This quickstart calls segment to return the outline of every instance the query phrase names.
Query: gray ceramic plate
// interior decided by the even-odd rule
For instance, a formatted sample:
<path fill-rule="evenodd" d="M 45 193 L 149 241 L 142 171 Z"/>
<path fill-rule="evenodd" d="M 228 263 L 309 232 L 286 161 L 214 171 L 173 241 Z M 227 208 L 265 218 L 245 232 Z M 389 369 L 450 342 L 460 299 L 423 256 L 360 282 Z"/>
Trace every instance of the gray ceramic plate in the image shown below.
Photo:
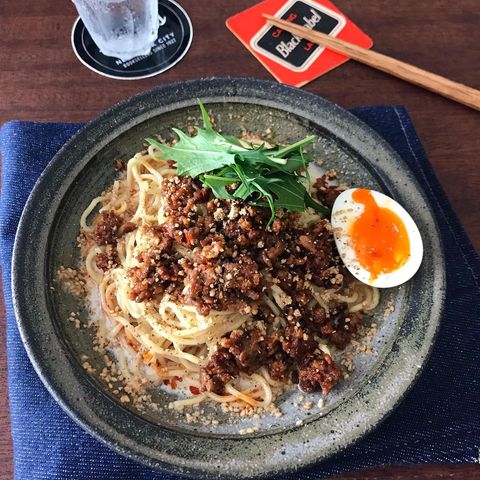
<path fill-rule="evenodd" d="M 289 471 L 326 459 L 368 433 L 393 409 L 418 376 L 431 348 L 439 324 L 444 294 L 444 264 L 439 235 L 427 200 L 401 159 L 378 135 L 352 115 L 323 99 L 303 91 L 274 83 L 249 79 L 207 79 L 162 86 L 134 97 L 113 107 L 80 131 L 53 159 L 34 188 L 23 213 L 16 239 L 13 263 L 13 288 L 16 313 L 21 334 L 32 363 L 48 389 L 69 415 L 89 432 L 119 452 L 149 465 L 179 473 L 241 478 L 261 476 Z M 168 134 L 172 126 L 186 126 L 187 119 L 198 118 L 197 98 L 201 98 L 213 114 L 220 129 L 231 134 L 239 134 L 243 125 L 259 133 L 270 127 L 278 141 L 292 142 L 308 134 L 318 135 L 314 150 L 327 168 L 336 168 L 342 180 L 353 186 L 373 187 L 389 194 L 405 206 L 419 226 L 427 254 L 417 275 L 405 286 L 385 292 L 373 320 L 381 326 L 373 339 L 373 354 L 358 356 L 355 361 L 356 369 L 347 382 L 343 382 L 327 397 L 324 409 L 307 410 L 297 406 L 299 391 L 288 392 L 278 401 L 285 414 L 281 417 L 233 420 L 222 416 L 219 426 L 190 424 L 170 410 L 137 412 L 120 403 L 97 377 L 88 375 L 81 366 L 80 355 L 87 354 L 98 371 L 103 367 L 91 347 L 91 331 L 75 329 L 67 319 L 69 312 L 80 309 L 73 298 L 56 286 L 55 273 L 60 265 L 74 266 L 78 259 L 76 240 L 80 215 L 91 199 L 111 183 L 114 175 L 113 159 L 128 158 L 141 148 L 144 138 L 154 133 Z M 387 302 L 393 302 L 396 311 L 387 318 L 383 318 Z M 240 437 L 239 429 L 257 427 L 257 433 Z M 168 394 L 159 392 L 155 398 L 165 405 L 170 401 Z M 315 406 L 319 397 L 311 396 Z"/>

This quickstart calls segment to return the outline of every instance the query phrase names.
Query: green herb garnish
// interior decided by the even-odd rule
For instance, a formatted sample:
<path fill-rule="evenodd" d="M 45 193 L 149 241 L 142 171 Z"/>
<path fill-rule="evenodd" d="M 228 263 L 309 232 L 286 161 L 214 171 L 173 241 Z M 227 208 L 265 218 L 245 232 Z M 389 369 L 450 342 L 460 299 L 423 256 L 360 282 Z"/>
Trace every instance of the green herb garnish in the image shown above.
<path fill-rule="evenodd" d="M 325 215 L 330 213 L 329 209 L 316 201 L 308 193 L 309 176 L 307 168 L 312 156 L 304 151 L 304 147 L 314 140 L 315 136 L 309 136 L 291 145 L 268 147 L 264 144 L 258 146 L 250 145 L 246 147 L 236 138 L 222 135 L 214 130 L 204 106 L 199 99 L 204 128 L 197 128 L 197 136 L 190 137 L 179 129 L 173 128 L 180 140 L 171 147 L 160 143 L 154 139 L 146 138 L 147 142 L 157 147 L 162 153 L 162 158 L 170 159 L 176 162 L 178 174 L 198 178 L 207 187 L 211 189 L 215 197 L 225 199 L 240 199 L 257 206 L 270 208 L 271 214 L 269 224 L 273 221 L 276 209 L 283 208 L 289 211 L 304 211 L 308 206 Z"/>

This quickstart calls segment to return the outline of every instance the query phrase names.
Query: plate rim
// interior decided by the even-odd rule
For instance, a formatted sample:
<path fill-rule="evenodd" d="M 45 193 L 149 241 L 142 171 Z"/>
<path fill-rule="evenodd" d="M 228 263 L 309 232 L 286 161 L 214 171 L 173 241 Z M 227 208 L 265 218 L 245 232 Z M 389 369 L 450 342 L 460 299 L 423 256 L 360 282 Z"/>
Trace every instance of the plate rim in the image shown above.
<path fill-rule="evenodd" d="M 21 292 L 26 280 L 21 278 L 23 247 L 27 245 L 32 215 L 37 215 L 36 206 L 43 189 L 47 186 L 49 179 L 64 162 L 66 152 L 85 138 L 87 143 L 94 141 L 88 137 L 99 127 L 118 113 L 124 110 L 131 110 L 149 96 L 160 96 L 169 93 L 183 91 L 188 100 L 173 102 L 174 108 L 167 111 L 191 105 L 195 99 L 191 94 L 186 95 L 185 91 L 210 89 L 217 92 L 217 97 L 218 102 L 224 101 L 243 89 L 250 92 L 261 91 L 263 96 L 272 98 L 275 94 L 285 95 L 293 103 L 300 98 L 310 102 L 308 109 L 331 113 L 334 127 L 335 120 L 348 123 L 367 136 L 360 141 L 370 140 L 394 157 L 397 163 L 404 166 L 407 177 L 414 186 L 416 193 L 426 201 L 426 195 L 402 159 L 388 143 L 370 127 L 352 114 L 332 103 L 314 94 L 268 81 L 246 78 L 209 78 L 177 82 L 159 86 L 131 97 L 111 107 L 79 130 L 57 153 L 39 177 L 25 205 L 17 230 L 12 259 L 12 294 L 16 318 L 21 337 L 30 359 L 41 380 L 55 399 L 69 415 L 88 432 L 121 454 L 155 468 L 160 468 L 174 473 L 187 474 L 200 474 L 217 479 L 220 474 L 207 465 L 188 465 L 181 461 L 172 462 L 171 455 L 165 455 L 161 460 L 157 459 L 153 460 L 146 451 L 139 452 L 136 444 L 132 445 L 120 436 L 115 439 L 96 424 L 92 425 L 60 394 L 52 383 L 52 372 L 42 364 L 42 356 L 29 337 L 28 319 L 24 318 L 26 309 L 21 300 Z M 417 380 L 430 355 L 440 324 L 445 296 L 445 263 L 441 236 L 431 237 L 438 248 L 437 260 L 441 265 L 436 267 L 438 290 L 436 297 L 437 303 L 434 318 L 430 317 L 428 336 L 430 343 L 422 352 L 422 359 L 419 367 L 402 385 L 401 391 L 389 405 L 387 410 L 379 415 L 374 425 L 366 426 L 343 445 L 342 450 L 354 443 L 380 424 L 398 405 Z M 301 460 L 292 466 L 292 462 L 287 460 L 270 466 L 269 470 L 253 473 L 254 477 L 260 477 L 287 472 L 311 465 L 317 461 L 310 456 Z M 307 107 L 300 107 L 295 112 L 291 104 L 278 105 L 274 107 L 311 120 L 300 112 Z M 439 232 L 435 217 L 427 201 L 427 213 L 435 231 Z M 235 478 L 246 478 L 238 468 L 227 473 Z M 131 125 L 121 131 L 117 131 L 113 138 L 97 146 L 99 150 L 112 139 L 135 125 Z M 356 152 L 360 151 L 344 138 L 338 137 Z M 329 451 L 321 460 L 332 457 L 336 452 Z M 136 125 L 154 114 L 143 118 L 139 113 Z M 160 109 L 173 104 L 168 101 L 160 105 Z M 248 437 L 243 437 L 235 441 L 254 441 Z M 230 89 L 227 95 L 218 92 Z M 216 103 L 209 100 L 207 92 L 206 103 Z M 252 477 L 252 471 L 247 471 L 248 477 Z M 399 338 L 395 338 L 393 343 L 397 343 Z"/>

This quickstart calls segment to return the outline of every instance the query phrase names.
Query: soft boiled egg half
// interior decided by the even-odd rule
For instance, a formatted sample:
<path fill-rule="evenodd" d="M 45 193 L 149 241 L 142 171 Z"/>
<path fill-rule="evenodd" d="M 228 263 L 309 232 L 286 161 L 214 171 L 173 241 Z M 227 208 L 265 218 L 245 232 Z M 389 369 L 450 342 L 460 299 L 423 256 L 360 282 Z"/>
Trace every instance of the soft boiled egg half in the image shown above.
<path fill-rule="evenodd" d="M 387 288 L 397 286 L 409 280 L 417 271 L 420 266 L 423 255 L 423 242 L 416 224 L 404 208 L 393 199 L 379 192 L 367 189 L 354 188 L 342 192 L 336 200 L 332 209 L 331 220 L 337 249 L 348 270 L 359 280 L 369 285 L 380 288 Z"/>

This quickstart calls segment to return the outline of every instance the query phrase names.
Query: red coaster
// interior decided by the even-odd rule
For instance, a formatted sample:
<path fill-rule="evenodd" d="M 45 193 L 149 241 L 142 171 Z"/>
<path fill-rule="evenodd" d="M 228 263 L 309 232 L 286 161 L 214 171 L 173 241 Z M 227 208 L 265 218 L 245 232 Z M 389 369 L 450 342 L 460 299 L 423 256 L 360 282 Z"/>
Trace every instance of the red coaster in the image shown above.
<path fill-rule="evenodd" d="M 372 39 L 363 32 L 328 0 L 266 0 L 226 20 L 226 25 L 231 31 L 279 82 L 299 87 L 347 61 L 348 57 L 338 54 L 267 23 L 262 14 L 269 14 L 277 17 L 350 42 L 365 48 L 370 48 L 373 44 Z"/>

